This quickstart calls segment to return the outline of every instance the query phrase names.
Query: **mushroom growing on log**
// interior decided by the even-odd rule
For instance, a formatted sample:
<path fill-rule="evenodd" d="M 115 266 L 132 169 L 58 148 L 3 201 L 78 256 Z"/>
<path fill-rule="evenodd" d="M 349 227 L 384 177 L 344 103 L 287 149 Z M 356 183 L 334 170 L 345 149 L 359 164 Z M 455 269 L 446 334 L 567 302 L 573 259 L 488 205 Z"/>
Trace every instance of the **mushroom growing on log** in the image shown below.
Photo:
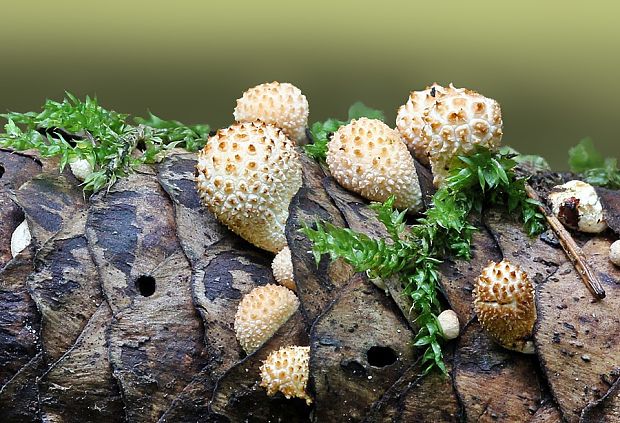
<path fill-rule="evenodd" d="M 595 421 L 614 418 L 618 414 L 620 270 L 608 260 L 613 239 L 607 233 L 576 240 L 608 294 L 606 299 L 593 303 L 577 272 L 562 250 L 538 237 L 528 237 L 511 217 L 493 208 L 471 218 L 475 231 L 471 261 L 447 257 L 439 268 L 441 301 L 452 309 L 461 323 L 461 336 L 443 346 L 448 375 L 424 374 L 420 354 L 411 341 L 417 329 L 410 301 L 398 280 L 384 280 L 388 295 L 346 264 L 323 256 L 317 265 L 299 228 L 317 217 L 373 237 L 387 237 L 365 199 L 342 188 L 319 164 L 300 156 L 299 189 L 287 206 L 280 246 L 288 245 L 299 305 L 269 337 L 247 353 L 235 338 L 235 312 L 252 290 L 275 284 L 272 253 L 255 246 L 226 228 L 202 203 L 193 178 L 199 155 L 191 153 L 173 154 L 160 164 L 118 181 L 110 190 L 85 199 L 79 182 L 67 168 L 61 175 L 44 168 L 38 159 L 1 150 L 0 202 L 3 206 L 0 225 L 0 421 L 172 422 L 177 421 L 352 421 L 357 422 L 402 421 Z M 531 336 L 535 354 L 525 355 L 501 347 L 477 319 L 471 296 L 475 281 L 485 264 L 504 259 L 518 264 L 535 285 L 535 318 Z M 261 368 L 277 351 L 295 345 L 304 347 L 296 393 L 281 388 L 287 375 L 275 384 L 263 380 Z M 10 254 L 10 235 L 25 219 L 31 232 L 32 244 L 13 258 Z M 456 319 L 442 327 L 447 338 L 456 334 Z"/>

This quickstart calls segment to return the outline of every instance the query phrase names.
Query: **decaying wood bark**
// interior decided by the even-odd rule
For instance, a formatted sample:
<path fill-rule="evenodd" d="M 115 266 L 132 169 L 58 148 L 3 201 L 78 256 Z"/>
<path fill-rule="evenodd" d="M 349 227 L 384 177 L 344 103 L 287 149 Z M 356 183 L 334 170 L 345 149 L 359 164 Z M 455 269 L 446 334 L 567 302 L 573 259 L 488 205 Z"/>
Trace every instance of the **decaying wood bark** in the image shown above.
<path fill-rule="evenodd" d="M 350 422 L 487 421 L 578 422 L 620 421 L 620 272 L 607 258 L 610 242 L 620 234 L 620 192 L 599 189 L 610 231 L 600 236 L 574 236 L 607 290 L 607 298 L 595 303 L 552 235 L 529 239 L 513 219 L 493 209 L 471 219 L 479 229 L 474 236 L 472 261 L 446 259 L 440 266 L 442 301 L 456 312 L 461 322 L 461 337 L 443 346 L 448 375 L 422 374 L 419 351 L 411 344 L 417 326 L 410 302 L 397 278 L 386 281 L 387 294 L 341 261 L 331 262 L 325 257 L 316 265 L 309 242 L 298 230 L 320 218 L 379 238 L 387 235 L 366 201 L 338 186 L 321 166 L 303 156 L 303 186 L 291 203 L 286 233 L 293 260 L 300 308 L 258 351 L 246 356 L 236 340 L 232 321 L 241 298 L 255 286 L 274 283 L 270 265 L 273 255 L 256 249 L 223 227 L 201 204 L 194 184 L 195 153 L 173 154 L 157 167 L 120 180 L 109 192 L 85 199 L 78 181 L 67 172 L 60 175 L 35 157 L 0 151 L 0 422 L 132 422 L 343 421 Z M 483 267 L 505 257 L 520 264 L 536 283 L 538 316 L 534 337 L 537 354 L 528 356 L 502 349 L 489 338 L 477 321 L 471 302 L 473 283 Z M 309 391 L 314 399 L 313 405 L 277 394 L 269 398 L 260 384 L 260 365 L 270 352 L 287 345 L 311 346 Z M 10 252 L 10 234 L 25 218 L 34 237 L 31 246 L 12 259 Z M 419 165 L 426 202 L 433 192 L 428 172 Z M 540 176 L 534 186 L 544 195 L 545 178 Z"/>

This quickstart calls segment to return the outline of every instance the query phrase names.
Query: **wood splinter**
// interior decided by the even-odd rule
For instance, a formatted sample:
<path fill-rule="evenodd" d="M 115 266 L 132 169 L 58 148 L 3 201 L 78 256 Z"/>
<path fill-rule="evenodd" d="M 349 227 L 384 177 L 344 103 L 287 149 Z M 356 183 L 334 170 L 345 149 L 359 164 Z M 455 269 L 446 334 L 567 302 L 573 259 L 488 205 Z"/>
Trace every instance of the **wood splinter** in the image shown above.
<path fill-rule="evenodd" d="M 605 298 L 606 294 L 598 278 L 588 264 L 586 258 L 581 249 L 576 243 L 570 234 L 556 216 L 550 213 L 543 204 L 538 195 L 530 185 L 526 184 L 525 186 L 528 196 L 532 199 L 540 203 L 539 209 L 545 217 L 549 225 L 558 238 L 563 249 L 566 254 L 579 273 L 584 283 L 593 296 L 598 300 Z"/>

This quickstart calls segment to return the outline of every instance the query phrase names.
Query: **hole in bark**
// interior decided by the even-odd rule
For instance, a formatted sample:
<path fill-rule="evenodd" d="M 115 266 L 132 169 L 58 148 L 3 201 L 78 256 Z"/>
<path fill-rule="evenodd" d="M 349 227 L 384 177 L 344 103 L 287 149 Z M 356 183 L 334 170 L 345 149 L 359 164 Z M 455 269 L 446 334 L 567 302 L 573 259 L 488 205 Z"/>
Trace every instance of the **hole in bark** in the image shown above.
<path fill-rule="evenodd" d="M 137 279 L 135 283 L 136 287 L 142 296 L 148 297 L 154 294 L 156 286 L 155 280 L 152 276 L 148 275 L 142 275 Z"/>
<path fill-rule="evenodd" d="M 376 367 L 383 367 L 388 366 L 394 363 L 397 359 L 397 354 L 392 348 L 388 347 L 376 346 L 372 346 L 367 352 L 367 358 L 370 365 Z"/>
<path fill-rule="evenodd" d="M 4 166 L 0 165 L 0 178 L 2 178 L 3 174 L 4 176 L 5 170 Z"/>

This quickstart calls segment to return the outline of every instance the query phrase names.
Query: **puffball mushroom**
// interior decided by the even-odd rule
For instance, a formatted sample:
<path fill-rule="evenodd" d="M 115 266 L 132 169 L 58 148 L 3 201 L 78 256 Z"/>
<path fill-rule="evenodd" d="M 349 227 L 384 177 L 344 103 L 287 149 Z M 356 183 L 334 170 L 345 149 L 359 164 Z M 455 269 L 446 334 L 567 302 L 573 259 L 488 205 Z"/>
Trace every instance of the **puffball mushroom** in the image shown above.
<path fill-rule="evenodd" d="M 595 190 L 590 184 L 577 180 L 572 180 L 564 184 L 556 186 L 552 189 L 548 197 L 553 212 L 558 219 L 567 227 L 588 233 L 598 233 L 602 232 L 607 228 L 607 224 L 604 218 L 602 207 L 600 200 Z"/>
<path fill-rule="evenodd" d="M 19 224 L 12 234 L 11 239 L 11 252 L 12 258 L 16 256 L 28 246 L 31 242 L 31 234 L 26 220 L 25 220 Z"/>
<path fill-rule="evenodd" d="M 89 175 L 93 172 L 93 168 L 87 159 L 79 159 L 69 163 L 70 169 L 73 174 L 79 181 L 84 182 Z"/>
<path fill-rule="evenodd" d="M 272 269 L 275 280 L 281 285 L 293 291 L 296 291 L 296 284 L 294 279 L 292 262 L 290 249 L 286 246 L 275 256 L 272 265 Z"/>
<path fill-rule="evenodd" d="M 494 150 L 500 146 L 503 126 L 500 106 L 497 102 L 474 91 L 463 88 L 455 88 L 451 83 L 447 88 L 434 84 L 424 90 L 411 93 L 406 104 L 399 108 L 396 123 L 398 128 L 409 148 L 422 163 L 430 163 L 434 177 L 434 184 L 439 187 L 448 175 L 449 167 L 454 157 L 470 152 L 478 145 Z"/>
<path fill-rule="evenodd" d="M 302 185 L 301 163 L 293 142 L 288 139 L 282 131 L 274 126 L 260 122 L 245 122 L 235 124 L 218 132 L 210 138 L 198 157 L 196 180 L 198 189 L 203 203 L 219 220 L 233 231 L 257 247 L 276 253 L 287 245 L 284 231 L 291 199 Z"/>
<path fill-rule="evenodd" d="M 458 317 L 456 313 L 452 310 L 445 310 L 437 316 L 440 325 L 445 339 L 448 340 L 456 339 L 459 335 L 460 331 L 460 326 Z"/>
<path fill-rule="evenodd" d="M 620 240 L 616 240 L 610 247 L 610 251 L 609 256 L 611 262 L 615 265 L 620 267 Z"/>
<path fill-rule="evenodd" d="M 518 266 L 506 260 L 499 263 L 492 262 L 482 270 L 481 275 L 476 279 L 473 292 L 474 298 L 474 309 L 483 328 L 487 331 L 489 335 L 505 348 L 525 353 L 534 353 L 533 342 L 527 338 L 531 336 L 536 317 L 535 295 L 533 285 L 526 273 Z"/>
<path fill-rule="evenodd" d="M 299 306 L 299 300 L 293 292 L 284 286 L 270 284 L 256 287 L 243 297 L 238 307 L 235 317 L 234 326 L 237 338 L 243 349 L 248 354 L 253 353 L 279 329 L 296 311 Z"/>
<path fill-rule="evenodd" d="M 261 381 L 260 386 L 266 388 L 268 396 L 272 396 L 279 391 L 289 400 L 291 397 L 305 399 L 309 406 L 312 402 L 312 398 L 306 393 L 306 387 L 309 375 L 309 358 L 310 348 L 306 346 L 288 346 L 280 349 L 271 353 L 263 363 L 260 369 L 261 373 Z"/>
<path fill-rule="evenodd" d="M 297 87 L 289 83 L 281 83 L 275 82 L 261 84 L 247 90 L 237 102 L 234 112 L 234 117 L 237 122 L 250 122 L 258 120 L 281 128 L 291 140 L 301 144 L 306 138 L 305 131 L 308 124 L 309 107 L 307 99 Z"/>
<path fill-rule="evenodd" d="M 385 123 L 375 119 L 361 118 L 340 127 L 334 134 L 328 145 L 326 161 L 333 177 L 343 187 L 358 194 L 371 201 L 386 201 L 390 196 L 395 195 L 395 207 L 401 209 L 407 208 L 414 212 L 420 210 L 422 203 L 422 197 L 414 161 L 397 131 L 388 127 Z"/>
<path fill-rule="evenodd" d="M 435 93 L 437 89 L 442 87 L 435 83 L 421 91 L 412 91 L 406 103 L 399 108 L 396 121 L 396 126 L 408 148 L 420 162 L 426 165 L 430 165 L 429 156 L 428 158 L 430 137 L 425 136 L 424 129 L 425 125 L 424 116 L 424 111 L 432 105 L 435 100 Z"/>

